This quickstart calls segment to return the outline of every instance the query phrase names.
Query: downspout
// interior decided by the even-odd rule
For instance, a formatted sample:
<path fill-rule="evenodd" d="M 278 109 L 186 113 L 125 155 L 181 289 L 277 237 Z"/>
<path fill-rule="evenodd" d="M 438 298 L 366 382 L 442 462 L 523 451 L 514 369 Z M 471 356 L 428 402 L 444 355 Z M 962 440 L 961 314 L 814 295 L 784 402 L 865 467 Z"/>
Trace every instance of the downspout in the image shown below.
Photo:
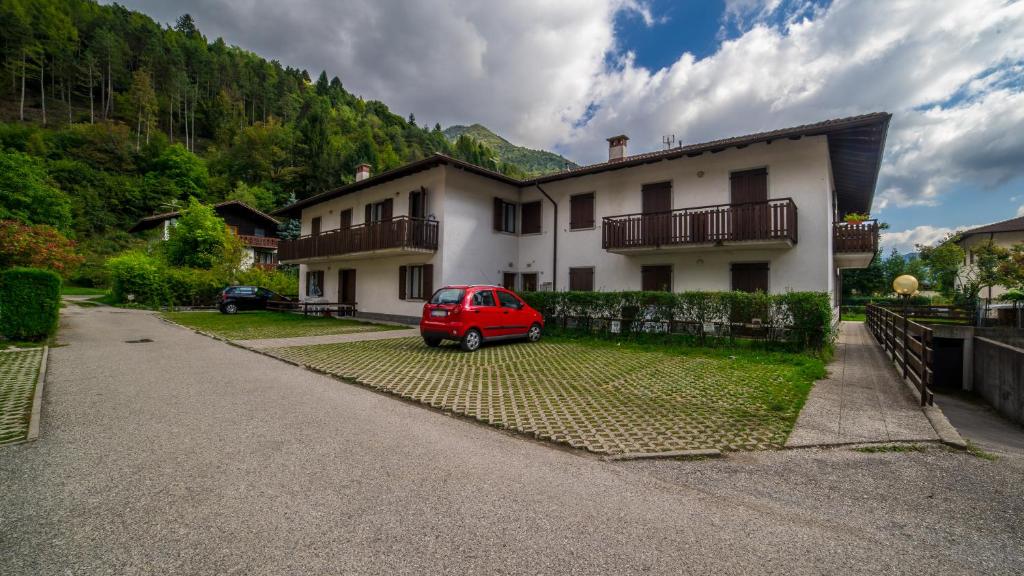
<path fill-rule="evenodd" d="M 553 206 L 554 213 L 553 226 L 553 259 L 552 263 L 553 267 L 552 280 L 552 291 L 557 291 L 557 271 L 558 225 L 558 205 L 539 184 L 535 183 L 535 187 L 550 201 Z"/>

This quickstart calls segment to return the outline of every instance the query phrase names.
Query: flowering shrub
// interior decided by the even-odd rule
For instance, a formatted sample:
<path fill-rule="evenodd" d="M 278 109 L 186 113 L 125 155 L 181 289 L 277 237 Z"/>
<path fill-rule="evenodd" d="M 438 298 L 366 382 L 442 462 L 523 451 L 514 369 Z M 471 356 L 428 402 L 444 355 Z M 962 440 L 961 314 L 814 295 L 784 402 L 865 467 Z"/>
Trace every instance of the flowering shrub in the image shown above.
<path fill-rule="evenodd" d="M 20 266 L 52 270 L 66 277 L 73 273 L 84 259 L 75 252 L 75 243 L 65 237 L 53 227 L 46 225 L 27 225 L 15 220 L 0 220 L 0 269 Z"/>

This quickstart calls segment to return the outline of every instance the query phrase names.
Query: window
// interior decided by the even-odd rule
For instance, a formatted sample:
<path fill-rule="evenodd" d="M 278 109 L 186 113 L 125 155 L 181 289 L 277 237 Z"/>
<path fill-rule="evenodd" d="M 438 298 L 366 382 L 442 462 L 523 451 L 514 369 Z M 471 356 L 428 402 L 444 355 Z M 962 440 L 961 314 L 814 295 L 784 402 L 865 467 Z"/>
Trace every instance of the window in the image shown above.
<path fill-rule="evenodd" d="M 516 205 L 505 201 L 499 198 L 494 198 L 493 227 L 495 231 L 504 232 L 515 233 L 516 229 Z"/>
<path fill-rule="evenodd" d="M 399 266 L 399 298 L 403 300 L 427 300 L 433 293 L 432 283 L 433 279 L 433 266 L 429 264 L 425 265 L 411 266 Z"/>
<path fill-rule="evenodd" d="M 461 303 L 465 293 L 463 289 L 445 288 L 434 294 L 430 301 L 431 304 L 459 304 Z"/>
<path fill-rule="evenodd" d="M 672 292 L 672 267 L 668 265 L 656 265 L 654 266 L 641 266 L 642 291 L 661 291 Z"/>
<path fill-rule="evenodd" d="M 254 236 L 259 237 L 265 237 L 266 233 L 264 229 L 262 228 L 258 227 L 254 228 Z"/>
<path fill-rule="evenodd" d="M 517 309 L 522 308 L 522 303 L 516 296 L 509 292 L 503 291 L 497 291 L 498 299 L 502 307 Z"/>
<path fill-rule="evenodd" d="M 339 214 L 339 229 L 345 230 L 350 228 L 352 224 L 352 209 L 344 209 Z"/>
<path fill-rule="evenodd" d="M 595 193 L 588 193 L 572 196 L 570 199 L 570 229 L 573 230 L 594 228 L 595 224 Z"/>
<path fill-rule="evenodd" d="M 578 267 L 569 269 L 569 291 L 594 291 L 594 267 Z"/>
<path fill-rule="evenodd" d="M 472 306 L 491 307 L 495 306 L 495 302 L 492 290 L 482 290 L 473 294 L 471 301 Z"/>
<path fill-rule="evenodd" d="M 522 204 L 521 209 L 522 215 L 521 234 L 536 234 L 542 232 L 541 219 L 541 212 L 542 206 L 540 201 L 536 201 Z"/>
<path fill-rule="evenodd" d="M 313 217 L 311 223 L 311 235 L 315 236 L 320 234 L 321 230 L 321 217 Z"/>
<path fill-rule="evenodd" d="M 736 291 L 753 292 L 761 291 L 768 292 L 769 286 L 769 263 L 761 262 L 763 263 L 735 263 L 731 265 L 732 285 L 732 290 Z"/>
<path fill-rule="evenodd" d="M 374 223 L 391 220 L 393 213 L 393 200 L 390 198 L 380 202 L 368 204 L 365 207 L 364 220 L 366 224 Z"/>
<path fill-rule="evenodd" d="M 516 290 L 516 273 L 512 272 L 504 272 L 502 280 L 502 287 L 508 290 Z"/>
<path fill-rule="evenodd" d="M 521 275 L 522 283 L 522 292 L 533 292 L 537 291 L 538 277 L 538 273 L 524 273 Z"/>
<path fill-rule="evenodd" d="M 254 253 L 254 263 L 259 264 L 275 264 L 275 253 L 270 251 L 256 250 Z"/>
<path fill-rule="evenodd" d="M 228 225 L 226 226 L 230 233 L 237 236 L 238 234 L 238 227 L 233 225 Z"/>
<path fill-rule="evenodd" d="M 306 276 L 306 296 L 309 298 L 319 298 L 323 297 L 324 279 L 324 271 L 307 271 Z"/>
<path fill-rule="evenodd" d="M 411 191 L 409 194 L 409 216 L 413 218 L 426 218 L 427 214 L 427 194 L 426 189 L 422 188 L 419 190 Z"/>

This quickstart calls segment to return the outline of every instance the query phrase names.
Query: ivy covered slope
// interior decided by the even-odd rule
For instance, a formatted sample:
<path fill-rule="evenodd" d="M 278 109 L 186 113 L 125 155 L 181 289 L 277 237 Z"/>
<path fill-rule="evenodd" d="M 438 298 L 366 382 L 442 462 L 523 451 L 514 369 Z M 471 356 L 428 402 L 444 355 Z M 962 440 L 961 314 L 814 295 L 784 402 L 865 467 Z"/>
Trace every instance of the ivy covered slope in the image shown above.
<path fill-rule="evenodd" d="M 458 145 L 460 138 L 466 137 L 473 141 L 484 145 L 494 151 L 498 160 L 515 166 L 531 177 L 576 167 L 577 165 L 560 155 L 548 151 L 532 149 L 515 145 L 480 124 L 474 124 L 469 126 L 457 125 L 446 128 L 443 132 L 448 139 Z"/>

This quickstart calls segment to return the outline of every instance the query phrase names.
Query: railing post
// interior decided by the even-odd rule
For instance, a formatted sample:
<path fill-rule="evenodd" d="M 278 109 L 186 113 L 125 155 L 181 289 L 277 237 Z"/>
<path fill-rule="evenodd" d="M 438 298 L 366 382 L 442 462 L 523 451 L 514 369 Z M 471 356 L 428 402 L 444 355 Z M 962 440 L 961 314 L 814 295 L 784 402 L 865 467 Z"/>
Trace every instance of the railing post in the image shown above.
<path fill-rule="evenodd" d="M 907 376 L 907 363 L 908 345 L 907 341 L 908 337 L 908 319 L 906 316 L 902 316 L 903 325 L 902 344 L 902 373 L 904 380 Z"/>

